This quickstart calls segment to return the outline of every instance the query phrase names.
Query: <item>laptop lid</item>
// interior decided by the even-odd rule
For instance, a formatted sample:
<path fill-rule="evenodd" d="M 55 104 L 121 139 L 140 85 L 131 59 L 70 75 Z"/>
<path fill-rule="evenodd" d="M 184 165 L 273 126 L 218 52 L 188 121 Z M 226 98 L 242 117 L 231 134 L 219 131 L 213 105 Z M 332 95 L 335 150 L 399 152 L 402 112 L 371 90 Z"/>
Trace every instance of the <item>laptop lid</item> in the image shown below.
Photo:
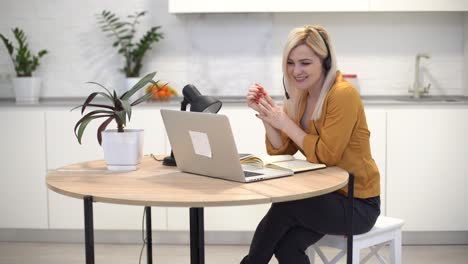
<path fill-rule="evenodd" d="M 240 182 L 259 180 L 267 178 L 291 175 L 289 172 L 280 170 L 264 169 L 256 171 L 257 175 L 246 179 L 244 172 L 240 163 L 239 156 L 230 124 L 227 116 L 219 114 L 190 112 L 161 109 L 161 114 L 178 168 L 182 171 Z"/>

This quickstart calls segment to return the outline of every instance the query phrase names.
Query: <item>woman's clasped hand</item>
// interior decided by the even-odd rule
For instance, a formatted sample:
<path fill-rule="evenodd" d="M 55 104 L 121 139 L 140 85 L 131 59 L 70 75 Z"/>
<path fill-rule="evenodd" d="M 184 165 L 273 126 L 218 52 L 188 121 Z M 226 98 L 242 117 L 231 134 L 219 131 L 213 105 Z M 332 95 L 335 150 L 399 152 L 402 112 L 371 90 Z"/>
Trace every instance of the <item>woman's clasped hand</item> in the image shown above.
<path fill-rule="evenodd" d="M 250 88 L 247 95 L 247 102 L 248 106 L 257 112 L 256 117 L 267 123 L 277 129 L 281 130 L 289 117 L 284 113 L 283 108 L 278 106 L 274 101 L 268 94 L 263 86 L 255 82 Z"/>

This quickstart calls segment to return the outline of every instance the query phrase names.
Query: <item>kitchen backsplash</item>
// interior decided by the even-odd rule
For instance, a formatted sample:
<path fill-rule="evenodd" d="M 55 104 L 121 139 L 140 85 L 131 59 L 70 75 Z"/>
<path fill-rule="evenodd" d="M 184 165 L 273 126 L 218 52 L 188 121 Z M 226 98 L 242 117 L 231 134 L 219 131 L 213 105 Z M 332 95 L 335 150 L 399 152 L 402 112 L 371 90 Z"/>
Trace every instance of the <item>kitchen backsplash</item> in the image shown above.
<path fill-rule="evenodd" d="M 193 82 L 204 94 L 229 95 L 244 95 L 252 82 L 259 82 L 274 94 L 282 94 L 281 54 L 287 34 L 294 27 L 309 24 L 321 24 L 329 30 L 335 46 L 339 68 L 345 73 L 357 73 L 361 93 L 367 95 L 405 95 L 414 78 L 415 55 L 419 52 L 428 52 L 432 55 L 431 59 L 421 61 L 423 84 L 431 83 L 431 94 L 468 94 L 463 85 L 465 72 L 464 66 L 467 38 L 464 33 L 468 23 L 463 12 L 395 13 L 315 13 L 207 14 L 173 15 L 168 13 L 167 1 L 141 0 L 130 1 L 118 0 L 94 1 L 90 0 L 74 1 L 44 0 L 1 0 L 0 5 L 0 32 L 12 38 L 11 29 L 17 26 L 25 30 L 32 50 L 49 49 L 49 54 L 44 57 L 36 75 L 43 78 L 42 97 L 85 97 L 92 88 L 83 83 L 90 81 L 97 81 L 115 88 L 124 85 L 124 77 L 119 70 L 123 64 L 120 57 L 112 46 L 112 39 L 106 37 L 100 30 L 95 15 L 105 9 L 114 11 L 121 17 L 142 10 L 149 10 L 148 14 L 139 26 L 139 33 L 143 34 L 150 26 L 161 25 L 165 38 L 150 50 L 144 62 L 143 72 L 158 71 L 158 77 L 180 91 L 185 84 Z M 3 42 L 0 46 L 0 97 L 13 97 L 13 90 L 9 78 L 15 74 Z"/>

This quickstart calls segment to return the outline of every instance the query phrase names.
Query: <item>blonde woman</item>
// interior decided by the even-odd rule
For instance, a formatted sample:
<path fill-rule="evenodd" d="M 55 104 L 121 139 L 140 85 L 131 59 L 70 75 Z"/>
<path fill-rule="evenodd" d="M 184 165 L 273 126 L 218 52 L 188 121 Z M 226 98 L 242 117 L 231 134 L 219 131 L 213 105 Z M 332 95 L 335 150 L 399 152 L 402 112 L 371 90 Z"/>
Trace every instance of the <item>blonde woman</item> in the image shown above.
<path fill-rule="evenodd" d="M 285 96 L 284 107 L 280 107 L 273 101 L 264 88 L 257 84 L 251 86 L 247 95 L 248 106 L 257 112 L 256 116 L 263 121 L 266 132 L 266 146 L 269 154 L 294 154 L 299 150 L 305 155 L 308 161 L 316 163 L 323 163 L 329 166 L 337 166 L 355 174 L 355 191 L 353 229 L 355 234 L 367 232 L 372 228 L 380 212 L 380 178 L 377 166 L 371 155 L 369 140 L 370 134 L 367 125 L 363 104 L 359 95 L 352 85 L 344 80 L 341 73 L 337 69 L 333 45 L 327 32 L 322 26 L 306 26 L 291 30 L 283 54 L 283 65 Z M 305 250 L 326 234 L 345 234 L 345 215 L 347 186 L 339 191 L 316 197 L 295 201 L 272 204 L 271 208 L 259 224 L 255 232 L 248 255 L 242 260 L 242 264 L 267 264 L 274 254 L 280 264 L 295 264 L 310 263 Z"/>

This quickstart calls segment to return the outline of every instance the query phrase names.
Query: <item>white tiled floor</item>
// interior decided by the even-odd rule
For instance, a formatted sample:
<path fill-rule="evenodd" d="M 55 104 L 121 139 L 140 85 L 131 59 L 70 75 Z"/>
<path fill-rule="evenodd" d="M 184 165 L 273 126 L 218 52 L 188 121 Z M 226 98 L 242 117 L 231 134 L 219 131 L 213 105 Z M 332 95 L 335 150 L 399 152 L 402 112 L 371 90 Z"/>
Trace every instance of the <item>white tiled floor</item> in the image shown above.
<path fill-rule="evenodd" d="M 0 264 L 27 264 L 31 263 L 38 264 L 85 264 L 84 247 L 82 244 L 27 243 L 14 243 L 0 242 Z M 403 264 L 464 264 L 468 263 L 468 245 L 457 245 L 453 246 L 403 246 Z M 96 260 L 96 264 L 121 264 L 138 263 L 141 245 L 103 244 L 97 244 L 95 250 Z M 219 246 L 207 245 L 205 253 L 206 257 L 206 264 L 230 264 L 239 263 L 248 250 L 248 246 Z M 189 245 L 153 245 L 153 263 L 162 264 L 186 264 L 190 263 L 189 252 Z M 146 251 L 144 251 L 141 263 L 146 263 Z M 271 264 L 276 264 L 277 262 L 273 257 Z M 374 258 L 370 263 L 378 263 Z M 333 253 L 331 249 L 325 253 Z M 384 251 L 384 255 L 388 255 L 388 251 Z M 339 263 L 346 263 L 344 259 Z"/>

